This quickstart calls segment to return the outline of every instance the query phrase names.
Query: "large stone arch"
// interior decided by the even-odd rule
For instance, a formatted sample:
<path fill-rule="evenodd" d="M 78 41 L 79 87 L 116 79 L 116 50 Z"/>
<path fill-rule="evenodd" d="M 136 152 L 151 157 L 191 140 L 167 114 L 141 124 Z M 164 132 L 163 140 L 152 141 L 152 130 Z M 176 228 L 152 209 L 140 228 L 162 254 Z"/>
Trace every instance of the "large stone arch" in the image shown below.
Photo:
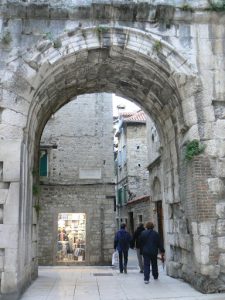
<path fill-rule="evenodd" d="M 99 25 L 87 27 L 78 27 L 60 36 L 62 47 L 56 48 L 52 40 L 44 40 L 17 56 L 9 58 L 3 74 L 1 72 L 1 96 L 8 110 L 0 110 L 1 117 L 10 121 L 2 130 L 2 141 L 0 145 L 2 176 L 1 189 L 3 190 L 2 203 L 8 198 L 8 204 L 0 207 L 4 214 L 2 228 L 7 232 L 1 242 L 1 254 L 9 264 L 4 266 L 1 279 L 1 293 L 10 294 L 16 297 L 37 274 L 36 231 L 37 223 L 32 188 L 35 181 L 34 173 L 38 160 L 37 146 L 43 129 L 51 114 L 77 95 L 95 92 L 113 92 L 137 103 L 153 118 L 159 132 L 163 149 L 162 159 L 163 171 L 163 196 L 168 209 L 166 217 L 168 221 L 166 240 L 170 275 L 184 278 L 204 291 L 214 291 L 224 288 L 219 286 L 220 265 L 224 265 L 224 255 L 220 256 L 220 264 L 218 260 L 218 248 L 203 259 L 199 259 L 200 247 L 209 249 L 215 242 L 216 212 L 216 199 L 223 199 L 223 185 L 221 180 L 216 177 L 216 172 L 211 171 L 211 161 L 207 155 L 200 156 L 187 166 L 183 161 L 183 145 L 188 139 L 199 138 L 203 140 L 210 140 L 210 134 L 204 132 L 202 123 L 206 122 L 205 117 L 198 114 L 202 110 L 200 98 L 205 99 L 201 79 L 186 57 L 168 43 L 159 38 L 158 32 L 153 33 L 124 26 Z M 212 214 L 207 215 L 207 208 L 201 199 L 206 195 L 211 204 Z M 180 222 L 181 230 L 174 223 L 174 215 L 179 215 L 184 222 Z M 12 233 L 17 242 L 12 245 L 5 238 Z M 205 188 L 204 192 L 195 180 L 198 176 Z M 188 270 L 189 261 L 194 257 L 195 261 L 193 268 Z M 183 251 L 188 253 L 186 262 L 182 260 Z M 198 274 L 200 283 L 196 283 L 194 274 Z M 204 285 L 204 279 L 210 277 L 209 284 Z M 13 209 L 14 217 L 10 216 L 9 209 Z M 223 213 L 218 212 L 223 224 Z M 192 178 L 192 183 L 187 178 L 187 174 Z M 197 210 L 192 205 L 197 203 Z M 14 103 L 18 104 L 14 110 Z M 224 208 L 223 201 L 220 207 Z M 9 171 L 13 166 L 13 172 Z"/>
<path fill-rule="evenodd" d="M 174 177 L 178 172 L 179 159 L 180 155 L 179 147 L 187 126 L 182 107 L 182 100 L 178 87 L 180 78 L 195 78 L 186 60 L 181 56 L 167 43 L 160 41 L 161 52 L 157 52 L 154 48 L 155 43 L 159 43 L 158 39 L 151 34 L 145 33 L 139 30 L 121 27 L 102 27 L 98 26 L 69 32 L 60 37 L 62 41 L 62 48 L 54 49 L 52 41 L 48 40 L 41 41 L 36 47 L 23 56 L 23 62 L 18 58 L 18 65 L 11 75 L 11 80 L 4 83 L 5 87 L 24 99 L 28 103 L 27 108 L 23 113 L 27 120 L 24 129 L 21 154 L 22 155 L 21 202 L 22 206 L 20 218 L 24 228 L 19 234 L 20 247 L 25 249 L 26 257 L 22 255 L 21 263 L 30 266 L 30 271 L 36 277 L 37 267 L 36 255 L 30 252 L 36 250 L 36 245 L 33 240 L 36 228 L 36 221 L 32 218 L 37 214 L 33 208 L 34 202 L 32 192 L 32 188 L 35 183 L 35 172 L 38 160 L 37 151 L 41 134 L 47 121 L 54 112 L 77 95 L 95 92 L 113 92 L 138 103 L 155 121 L 161 134 L 162 143 L 167 149 L 164 156 L 165 164 L 165 171 L 168 175 L 170 182 L 167 186 L 167 201 L 174 201 L 171 196 L 176 197 L 175 201 L 179 202 L 179 188 L 174 189 L 174 185 L 179 183 L 178 175 L 173 183 Z M 28 259 L 30 255 L 32 259 L 29 265 Z M 14 61 L 8 68 L 15 66 Z M 171 169 L 174 174 L 170 175 Z"/>

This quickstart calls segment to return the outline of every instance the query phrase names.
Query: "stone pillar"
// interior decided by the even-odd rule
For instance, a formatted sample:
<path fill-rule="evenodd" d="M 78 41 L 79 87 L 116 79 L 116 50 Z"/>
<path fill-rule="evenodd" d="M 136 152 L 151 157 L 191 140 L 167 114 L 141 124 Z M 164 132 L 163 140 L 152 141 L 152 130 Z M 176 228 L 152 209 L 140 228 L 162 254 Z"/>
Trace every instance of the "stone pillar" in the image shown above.
<path fill-rule="evenodd" d="M 185 263 L 182 268 L 183 277 L 193 284 L 198 289 L 207 292 L 215 292 L 219 290 L 221 283 L 218 277 L 220 272 L 220 266 L 218 261 L 219 255 L 217 232 L 222 233 L 220 225 L 216 211 L 218 206 L 218 192 L 221 186 L 218 179 L 213 177 L 213 172 L 209 157 L 202 155 L 194 157 L 191 161 L 186 164 L 186 201 L 186 214 L 193 246 L 193 255 L 192 259 L 194 267 L 193 270 Z M 198 276 L 193 277 L 192 271 L 197 272 Z"/>
<path fill-rule="evenodd" d="M 16 140 L 3 140 L 0 144 L 0 237 L 0 277 L 1 279 L 0 284 L 1 294 L 4 300 L 4 295 L 11 296 L 7 299 L 16 299 L 18 292 L 18 283 L 20 274 L 18 272 L 18 259 L 19 247 L 18 243 L 19 213 L 20 175 L 20 156 L 21 142 Z"/>

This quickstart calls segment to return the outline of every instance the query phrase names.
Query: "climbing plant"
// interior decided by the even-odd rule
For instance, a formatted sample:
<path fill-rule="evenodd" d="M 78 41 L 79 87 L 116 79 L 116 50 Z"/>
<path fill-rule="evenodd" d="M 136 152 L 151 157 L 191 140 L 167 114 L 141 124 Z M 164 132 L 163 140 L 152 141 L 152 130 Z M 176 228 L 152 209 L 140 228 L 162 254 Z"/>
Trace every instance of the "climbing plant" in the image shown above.
<path fill-rule="evenodd" d="M 184 11 L 194 12 L 194 8 L 187 3 L 184 4 L 179 8 Z"/>
<path fill-rule="evenodd" d="M 52 33 L 50 32 L 46 32 L 44 35 L 44 39 L 48 39 L 48 40 L 52 41 L 53 45 L 54 48 L 57 49 L 61 48 L 62 46 L 62 42 L 60 38 L 58 37 L 59 38 L 54 38 Z"/>
<path fill-rule="evenodd" d="M 214 11 L 225 11 L 225 0 L 216 0 L 218 1 L 213 0 L 209 0 L 209 8 L 207 9 Z"/>
<path fill-rule="evenodd" d="M 62 43 L 60 38 L 56 38 L 58 39 L 53 40 L 53 47 L 56 49 L 58 49 L 62 47 Z"/>
<path fill-rule="evenodd" d="M 162 50 L 163 46 L 161 41 L 155 41 L 155 43 L 153 45 L 153 51 L 157 52 L 158 53 Z"/>
<path fill-rule="evenodd" d="M 34 207 L 37 215 L 39 218 L 40 210 L 41 212 L 41 207 L 39 203 L 35 203 L 37 204 L 34 204 Z"/>
<path fill-rule="evenodd" d="M 195 140 L 189 141 L 186 145 L 185 153 L 185 157 L 187 160 L 191 160 L 193 157 L 198 155 L 204 152 L 205 146 L 205 145 L 200 144 L 198 140 L 194 139 Z"/>
<path fill-rule="evenodd" d="M 99 24 L 96 28 L 97 33 L 103 33 L 108 31 L 108 28 L 104 26 L 100 25 Z"/>
<path fill-rule="evenodd" d="M 40 186 L 35 184 L 33 186 L 33 195 L 35 196 L 39 196 L 40 194 Z"/>
<path fill-rule="evenodd" d="M 8 31 L 6 31 L 3 35 L 1 39 L 2 43 L 6 45 L 9 45 L 12 41 L 12 37 L 10 32 Z"/>

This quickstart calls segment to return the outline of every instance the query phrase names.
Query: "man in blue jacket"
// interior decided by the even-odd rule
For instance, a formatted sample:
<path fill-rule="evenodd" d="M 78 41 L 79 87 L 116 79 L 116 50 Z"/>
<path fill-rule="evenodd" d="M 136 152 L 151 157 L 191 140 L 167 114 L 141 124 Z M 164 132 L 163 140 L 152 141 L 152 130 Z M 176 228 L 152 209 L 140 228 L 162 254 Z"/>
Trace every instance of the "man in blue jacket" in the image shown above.
<path fill-rule="evenodd" d="M 130 246 L 131 238 L 130 234 L 126 231 L 126 224 L 122 223 L 120 227 L 120 230 L 116 233 L 114 241 L 114 247 L 115 251 L 117 248 L 119 255 L 119 263 L 120 273 L 127 273 L 128 254 L 128 251 Z"/>
<path fill-rule="evenodd" d="M 162 245 L 159 234 L 155 231 L 153 230 L 154 226 L 153 222 L 148 222 L 145 227 L 146 227 L 146 231 L 142 231 L 140 238 L 141 250 L 144 260 L 144 281 L 147 285 L 149 283 L 150 273 L 150 264 L 151 262 L 152 270 L 152 274 L 154 278 L 154 279 L 158 279 L 158 269 L 157 260 L 158 250 L 160 250 L 162 258 L 163 258 L 165 251 Z"/>

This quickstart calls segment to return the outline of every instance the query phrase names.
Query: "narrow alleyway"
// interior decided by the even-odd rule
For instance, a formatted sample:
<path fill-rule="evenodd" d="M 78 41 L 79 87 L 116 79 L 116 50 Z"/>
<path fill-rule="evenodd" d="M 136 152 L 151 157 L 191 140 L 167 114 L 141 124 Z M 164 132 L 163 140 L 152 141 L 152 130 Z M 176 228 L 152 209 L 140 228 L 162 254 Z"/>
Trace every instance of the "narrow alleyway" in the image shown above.
<path fill-rule="evenodd" d="M 145 285 L 143 281 L 143 274 L 140 274 L 138 270 L 134 251 L 130 251 L 130 258 L 128 270 L 128 274 L 120 274 L 117 269 L 109 267 L 92 267 L 88 266 L 76 267 L 39 267 L 39 278 L 31 285 L 21 298 L 21 300 L 161 300 L 165 299 L 170 300 L 225 300 L 225 294 L 217 294 L 205 295 L 195 290 L 189 285 L 180 280 L 173 279 L 167 276 L 165 271 L 160 265 L 160 276 L 158 281 L 151 280 L 149 285 Z"/>

